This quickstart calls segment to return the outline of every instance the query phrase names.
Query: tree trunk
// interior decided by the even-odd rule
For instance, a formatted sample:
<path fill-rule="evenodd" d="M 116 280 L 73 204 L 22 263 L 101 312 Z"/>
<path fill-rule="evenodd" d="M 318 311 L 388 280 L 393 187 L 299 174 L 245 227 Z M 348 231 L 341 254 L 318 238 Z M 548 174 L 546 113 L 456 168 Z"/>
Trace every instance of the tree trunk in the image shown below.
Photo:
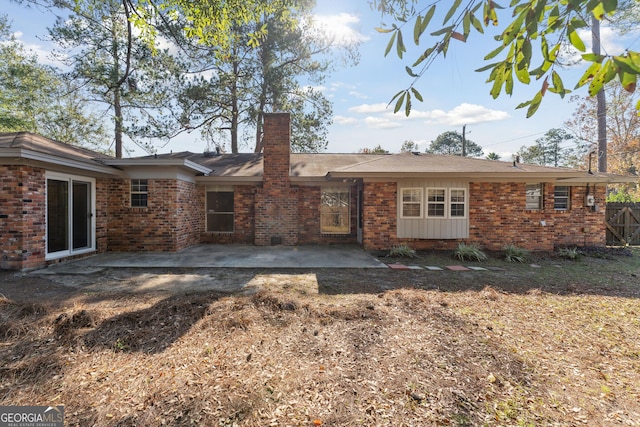
<path fill-rule="evenodd" d="M 116 158 L 122 158 L 122 125 L 123 121 L 122 114 L 121 100 L 119 87 L 114 89 L 114 109 L 115 131 L 115 152 Z"/>
<path fill-rule="evenodd" d="M 606 101 L 604 87 L 596 94 L 597 106 L 598 141 L 598 172 L 607 172 L 607 155 L 606 110 Z M 594 17 L 592 19 L 592 52 L 597 55 L 601 54 L 600 35 L 600 21 Z"/>
<path fill-rule="evenodd" d="M 239 64 L 236 60 L 233 63 L 233 79 L 231 87 L 231 103 L 232 107 L 231 116 L 231 150 L 234 154 L 238 153 L 238 122 L 239 110 L 238 106 L 239 102 L 238 97 L 238 82 Z"/>

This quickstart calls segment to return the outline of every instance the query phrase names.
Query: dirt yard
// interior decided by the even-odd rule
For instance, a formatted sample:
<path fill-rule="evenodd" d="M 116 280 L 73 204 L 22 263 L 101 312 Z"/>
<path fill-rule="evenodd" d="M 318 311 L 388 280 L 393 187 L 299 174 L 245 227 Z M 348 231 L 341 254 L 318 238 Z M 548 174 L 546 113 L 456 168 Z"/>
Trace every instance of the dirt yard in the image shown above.
<path fill-rule="evenodd" d="M 360 270 L 275 271 L 208 269 L 173 270 L 105 269 L 63 275 L 0 273 L 0 405 L 64 405 L 67 426 L 198 426 L 471 426 L 482 425 L 579 426 L 640 425 L 640 252 L 630 255 L 590 254 L 575 262 L 541 255 L 524 264 L 512 264 L 493 257 L 480 265 L 494 267 L 492 271 Z M 418 260 L 389 259 L 420 266 L 457 264 L 446 254 L 422 254 Z"/>

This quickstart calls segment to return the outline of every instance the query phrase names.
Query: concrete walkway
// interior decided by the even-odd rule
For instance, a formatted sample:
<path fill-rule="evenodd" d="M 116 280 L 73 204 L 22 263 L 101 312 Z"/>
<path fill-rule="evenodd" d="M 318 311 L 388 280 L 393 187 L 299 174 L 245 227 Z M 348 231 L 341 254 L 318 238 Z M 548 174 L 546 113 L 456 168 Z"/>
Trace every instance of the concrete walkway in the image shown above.
<path fill-rule="evenodd" d="M 176 253 L 115 253 L 111 252 L 97 255 L 71 262 L 50 266 L 49 268 L 61 267 L 66 265 L 65 269 L 88 269 L 110 267 L 137 267 L 204 268 L 209 267 L 232 268 L 388 268 L 387 266 L 357 246 L 299 246 L 293 247 L 281 246 L 263 247 L 244 245 L 231 245 L 201 244 Z"/>

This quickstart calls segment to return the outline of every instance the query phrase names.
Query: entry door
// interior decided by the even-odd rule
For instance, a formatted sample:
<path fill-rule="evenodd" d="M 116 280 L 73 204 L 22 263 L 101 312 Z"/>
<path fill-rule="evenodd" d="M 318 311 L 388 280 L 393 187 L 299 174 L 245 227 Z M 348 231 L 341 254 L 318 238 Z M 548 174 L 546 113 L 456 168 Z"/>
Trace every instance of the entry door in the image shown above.
<path fill-rule="evenodd" d="M 94 249 L 94 243 L 93 239 L 95 227 L 93 218 L 94 204 L 95 204 L 93 194 L 96 182 L 88 178 L 84 179 L 52 173 L 47 175 L 47 259 L 56 258 L 89 251 Z"/>

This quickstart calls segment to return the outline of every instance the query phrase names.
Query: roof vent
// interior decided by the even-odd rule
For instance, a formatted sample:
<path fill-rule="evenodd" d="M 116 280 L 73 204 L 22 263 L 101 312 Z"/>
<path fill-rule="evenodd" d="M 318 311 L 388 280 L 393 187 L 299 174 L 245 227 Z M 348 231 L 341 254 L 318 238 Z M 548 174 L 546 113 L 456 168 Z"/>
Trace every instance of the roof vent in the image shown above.
<path fill-rule="evenodd" d="M 422 154 L 419 152 L 414 152 L 416 151 L 412 152 L 413 155 L 419 156 Z"/>

